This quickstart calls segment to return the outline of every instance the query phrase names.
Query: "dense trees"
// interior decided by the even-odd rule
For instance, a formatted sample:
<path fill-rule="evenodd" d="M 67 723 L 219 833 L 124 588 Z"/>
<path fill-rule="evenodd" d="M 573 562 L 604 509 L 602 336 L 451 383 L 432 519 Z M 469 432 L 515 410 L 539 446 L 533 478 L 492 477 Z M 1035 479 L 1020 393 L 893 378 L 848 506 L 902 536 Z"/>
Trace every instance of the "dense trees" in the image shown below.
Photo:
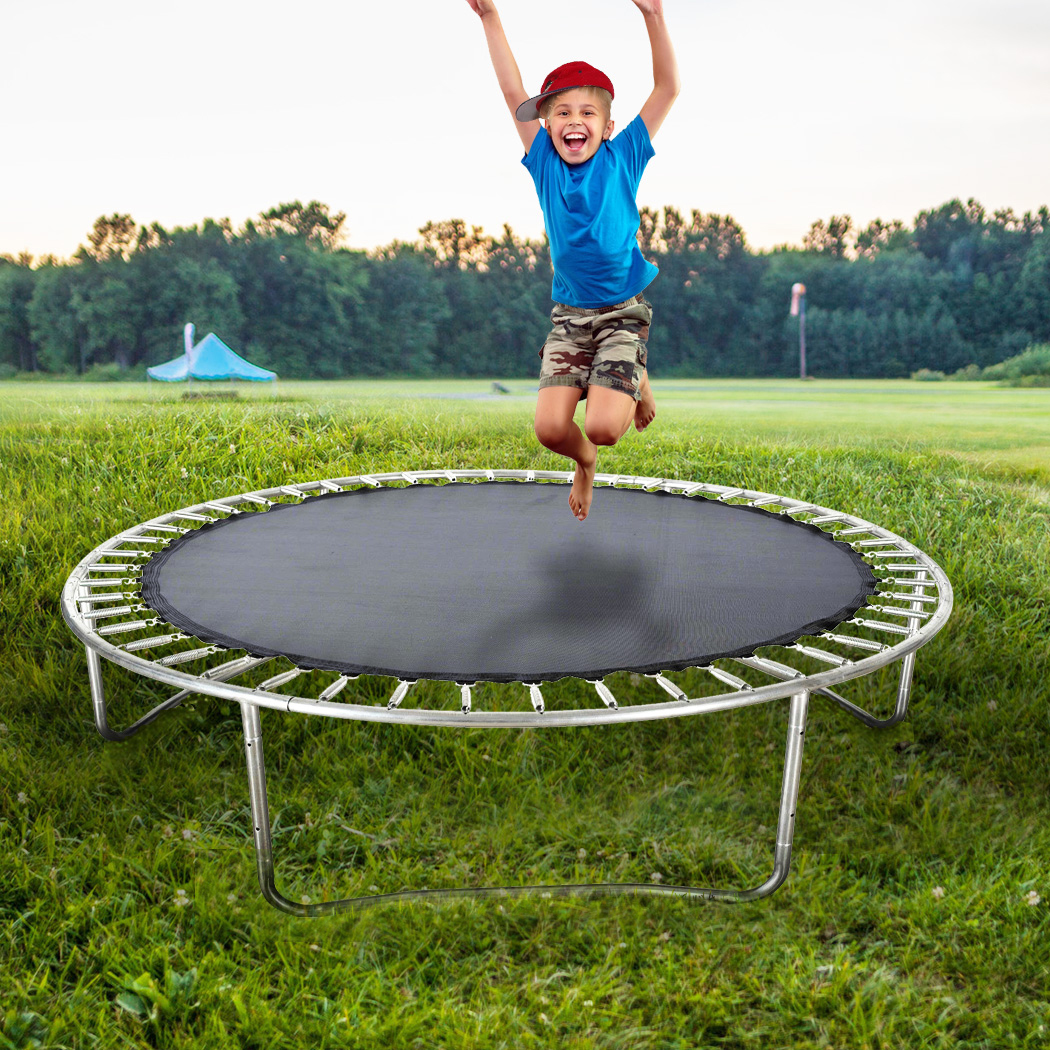
<path fill-rule="evenodd" d="M 156 224 L 140 227 L 126 214 L 99 217 L 72 260 L 0 257 L 0 375 L 36 371 L 82 375 L 98 365 L 121 371 L 164 361 L 179 353 L 181 326 L 191 319 L 201 333 L 212 330 L 247 356 L 287 377 L 405 374 L 531 376 L 546 332 L 552 270 L 547 242 L 520 239 L 508 226 L 496 237 L 457 219 L 426 223 L 416 243 L 395 243 L 367 254 L 341 247 L 346 217 L 316 202 L 281 204 L 236 230 L 227 219 L 169 231 Z M 808 371 L 817 376 L 902 376 L 921 369 L 951 372 L 970 364 L 983 367 L 1016 355 L 1030 344 L 1050 341 L 1050 213 L 987 212 L 973 199 L 952 201 L 920 213 L 911 225 L 878 219 L 860 231 L 846 214 L 814 222 L 800 247 L 754 253 L 731 216 L 642 208 L 639 238 L 643 252 L 660 266 L 661 276 L 647 291 L 656 311 L 650 358 L 656 375 L 791 375 L 796 370 L 797 322 L 786 315 L 792 283 L 808 286 Z"/>

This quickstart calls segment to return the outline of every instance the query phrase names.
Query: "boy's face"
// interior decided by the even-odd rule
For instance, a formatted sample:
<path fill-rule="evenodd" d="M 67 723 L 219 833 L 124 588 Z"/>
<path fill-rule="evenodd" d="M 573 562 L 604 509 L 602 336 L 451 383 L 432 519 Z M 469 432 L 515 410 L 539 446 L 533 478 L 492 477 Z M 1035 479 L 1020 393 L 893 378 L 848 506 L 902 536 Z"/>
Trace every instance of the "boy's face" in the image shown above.
<path fill-rule="evenodd" d="M 581 164 L 595 155 L 604 139 L 611 137 L 614 124 L 592 90 L 586 87 L 570 89 L 558 95 L 549 109 L 546 120 L 546 124 L 556 151 L 566 163 L 573 165 Z"/>

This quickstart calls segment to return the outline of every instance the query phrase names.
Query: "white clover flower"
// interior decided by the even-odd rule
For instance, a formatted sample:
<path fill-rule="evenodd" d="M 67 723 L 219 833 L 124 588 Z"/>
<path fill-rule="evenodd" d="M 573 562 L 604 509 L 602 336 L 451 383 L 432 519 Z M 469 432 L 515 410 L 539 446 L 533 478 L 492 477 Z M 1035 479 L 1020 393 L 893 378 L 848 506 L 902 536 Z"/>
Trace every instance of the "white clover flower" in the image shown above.
<path fill-rule="evenodd" d="M 931 892 L 934 899 L 938 900 L 942 899 L 945 895 L 945 889 L 941 886 L 935 886 Z"/>
<path fill-rule="evenodd" d="M 17 801 L 21 804 L 26 804 L 28 801 L 28 795 L 24 792 L 19 792 L 17 795 Z"/>
<path fill-rule="evenodd" d="M 0 734 L 5 734 L 9 732 L 8 726 L 4 723 L 0 723 Z"/>
<path fill-rule="evenodd" d="M 237 899 L 237 895 L 233 891 L 227 895 L 227 902 L 233 904 Z"/>
<path fill-rule="evenodd" d="M 583 1005 L 586 1007 L 593 1007 L 593 1000 L 587 999 L 588 1000 L 584 1000 Z"/>
<path fill-rule="evenodd" d="M 196 837 L 196 833 L 193 829 L 189 828 L 184 828 L 181 833 L 184 840 L 191 841 Z"/>
<path fill-rule="evenodd" d="M 175 906 L 180 908 L 188 906 L 191 902 L 184 889 L 178 889 L 175 893 L 173 900 Z"/>
<path fill-rule="evenodd" d="M 1030 906 L 1037 906 L 1041 901 L 1040 895 L 1035 890 L 1031 890 L 1024 898 L 1025 902 Z"/>
<path fill-rule="evenodd" d="M 587 855 L 587 851 L 583 848 L 579 848 L 577 852 L 577 856 L 578 860 L 582 860 L 586 859 Z"/>
<path fill-rule="evenodd" d="M 310 950 L 316 952 L 320 952 L 320 945 L 316 943 L 312 943 L 310 946 Z"/>
<path fill-rule="evenodd" d="M 236 453 L 237 449 L 237 447 L 235 443 L 231 443 L 229 446 L 229 452 L 232 453 Z"/>
<path fill-rule="evenodd" d="M 987 702 L 987 707 L 990 712 L 994 712 L 997 708 L 998 705 L 996 699 L 992 699 Z"/>
<path fill-rule="evenodd" d="M 660 883 L 663 879 L 662 873 L 658 872 L 652 872 L 650 875 L 650 879 L 655 883 Z"/>
<path fill-rule="evenodd" d="M 183 466 L 180 470 L 180 474 L 181 478 L 186 479 L 189 475 L 188 470 Z"/>
<path fill-rule="evenodd" d="M 310 905 L 310 898 L 304 894 L 301 898 L 301 903 L 305 905 Z"/>

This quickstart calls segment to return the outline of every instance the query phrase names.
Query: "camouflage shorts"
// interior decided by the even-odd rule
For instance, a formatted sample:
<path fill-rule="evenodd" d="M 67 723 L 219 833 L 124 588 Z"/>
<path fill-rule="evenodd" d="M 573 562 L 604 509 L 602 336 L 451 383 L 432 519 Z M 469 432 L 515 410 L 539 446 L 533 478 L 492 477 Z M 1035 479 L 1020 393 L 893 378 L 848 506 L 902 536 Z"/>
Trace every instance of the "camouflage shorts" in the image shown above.
<path fill-rule="evenodd" d="M 564 385 L 582 389 L 584 398 L 590 385 L 607 387 L 625 393 L 638 401 L 641 372 L 646 366 L 649 329 L 652 316 L 652 306 L 641 294 L 632 299 L 612 306 L 589 310 L 556 303 L 550 315 L 553 328 L 540 352 L 542 359 L 539 387 Z"/>

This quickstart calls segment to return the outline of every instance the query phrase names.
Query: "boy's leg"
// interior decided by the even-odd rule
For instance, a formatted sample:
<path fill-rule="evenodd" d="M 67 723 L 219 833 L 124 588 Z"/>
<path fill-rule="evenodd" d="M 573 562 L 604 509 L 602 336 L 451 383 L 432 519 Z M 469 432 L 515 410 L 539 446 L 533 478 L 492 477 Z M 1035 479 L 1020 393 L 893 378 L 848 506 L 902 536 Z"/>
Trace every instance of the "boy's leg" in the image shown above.
<path fill-rule="evenodd" d="M 648 379 L 647 370 L 642 370 L 639 388 L 639 399 L 635 406 L 634 423 L 636 430 L 642 431 L 652 422 L 656 414 L 656 403 Z"/>
<path fill-rule="evenodd" d="M 646 369 L 647 357 L 647 342 L 653 307 L 641 296 L 604 313 L 595 322 L 596 353 L 588 384 L 587 435 L 595 444 L 614 445 L 633 423 L 637 430 L 644 430 L 655 418 L 656 408 Z M 603 390 L 602 394 L 595 398 L 595 390 Z"/>
<path fill-rule="evenodd" d="M 635 420 L 637 403 L 630 394 L 607 386 L 591 385 L 588 389 L 585 423 L 586 436 L 595 445 L 611 446 L 615 445 Z"/>
<path fill-rule="evenodd" d="M 539 390 L 534 427 L 537 437 L 544 446 L 559 454 L 575 460 L 576 466 L 575 476 L 569 497 L 569 504 L 574 516 L 581 521 L 587 517 L 592 498 L 593 482 L 596 465 L 596 447 L 583 433 L 572 418 L 584 390 L 574 386 L 544 386 Z"/>

